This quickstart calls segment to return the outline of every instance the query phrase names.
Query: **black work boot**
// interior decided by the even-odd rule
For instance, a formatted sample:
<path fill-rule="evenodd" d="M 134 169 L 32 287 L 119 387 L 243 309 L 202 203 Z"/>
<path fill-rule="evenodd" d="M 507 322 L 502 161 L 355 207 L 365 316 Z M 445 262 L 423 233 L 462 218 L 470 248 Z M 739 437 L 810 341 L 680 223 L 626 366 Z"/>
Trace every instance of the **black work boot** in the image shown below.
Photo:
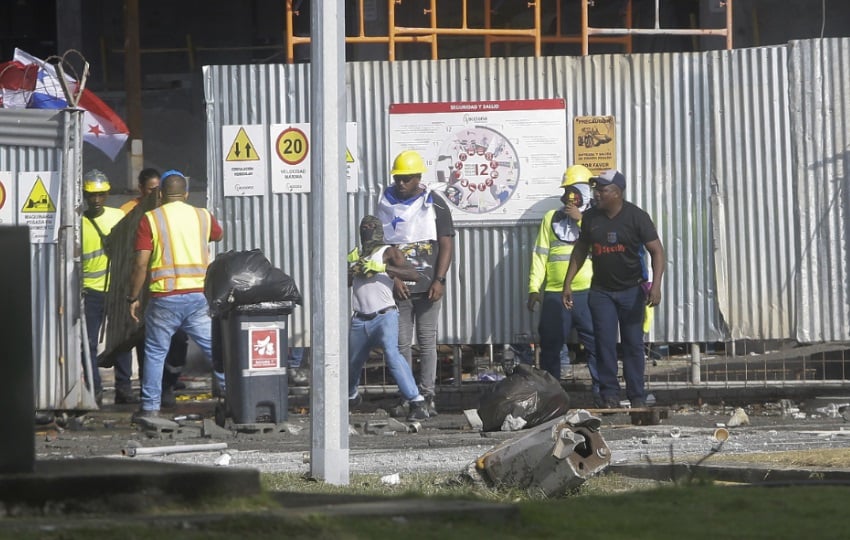
<path fill-rule="evenodd" d="M 423 399 L 419 401 L 410 401 L 410 411 L 407 417 L 408 422 L 418 421 L 422 421 L 427 420 L 430 416 L 426 403 Z"/>
<path fill-rule="evenodd" d="M 140 402 L 139 396 L 134 393 L 131 387 L 116 387 L 114 403 L 117 404 L 136 404 Z"/>

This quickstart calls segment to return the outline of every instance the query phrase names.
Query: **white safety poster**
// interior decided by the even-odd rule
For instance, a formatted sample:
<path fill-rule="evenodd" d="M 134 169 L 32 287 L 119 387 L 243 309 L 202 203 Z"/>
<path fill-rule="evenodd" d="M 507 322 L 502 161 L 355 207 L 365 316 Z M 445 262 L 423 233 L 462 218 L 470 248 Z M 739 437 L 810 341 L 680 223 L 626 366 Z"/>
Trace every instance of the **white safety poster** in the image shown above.
<path fill-rule="evenodd" d="M 13 225 L 17 223 L 17 215 L 16 204 L 17 202 L 15 184 L 13 179 L 13 175 L 11 171 L 0 171 L 0 225 Z"/>
<path fill-rule="evenodd" d="M 261 196 L 267 194 L 267 170 L 268 158 L 267 131 L 263 125 L 229 125 L 222 127 L 223 170 L 224 196 Z"/>
<path fill-rule="evenodd" d="M 397 104 L 390 106 L 390 161 L 403 150 L 416 150 L 424 157 L 427 169 L 421 181 L 440 194 L 449 202 L 455 222 L 466 222 L 539 220 L 547 210 L 554 208 L 561 193 L 559 188 L 566 165 L 567 135 L 565 104 L 563 99 Z M 388 174 L 387 183 L 392 181 Z"/>
<path fill-rule="evenodd" d="M 358 191 L 359 173 L 360 164 L 357 133 L 357 122 L 346 122 L 346 151 L 345 155 L 346 169 L 346 192 L 353 193 Z"/>
<path fill-rule="evenodd" d="M 270 126 L 271 155 L 271 181 L 273 193 L 306 193 L 311 191 L 311 169 L 310 164 L 311 144 L 309 123 L 296 123 L 292 124 L 274 124 Z M 357 122 L 347 122 L 345 129 L 347 139 L 345 149 L 346 177 L 346 192 L 356 192 L 359 178 L 359 155 L 357 147 Z"/>
<path fill-rule="evenodd" d="M 21 172 L 18 176 L 18 224 L 30 226 L 30 243 L 56 243 L 58 238 L 58 219 L 60 187 L 59 176 L 57 172 L 42 171 L 44 172 Z"/>

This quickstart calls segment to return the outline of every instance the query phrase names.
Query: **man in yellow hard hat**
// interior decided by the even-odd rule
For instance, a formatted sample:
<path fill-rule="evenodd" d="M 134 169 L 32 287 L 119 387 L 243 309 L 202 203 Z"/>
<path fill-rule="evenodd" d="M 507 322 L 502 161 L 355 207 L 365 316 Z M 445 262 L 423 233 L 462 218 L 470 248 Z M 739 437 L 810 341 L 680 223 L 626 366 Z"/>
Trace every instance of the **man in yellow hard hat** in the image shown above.
<path fill-rule="evenodd" d="M 117 223 L 123 218 L 124 213 L 117 209 L 104 206 L 111 188 L 108 179 L 103 172 L 94 169 L 83 175 L 83 195 L 86 206 L 82 221 L 82 250 L 81 261 L 83 277 L 83 289 L 87 338 L 92 377 L 91 384 L 98 405 L 102 405 L 103 393 L 102 383 L 98 368 L 97 355 L 99 340 L 99 332 L 105 318 L 104 312 L 106 293 L 109 287 L 109 258 L 104 247 L 106 238 Z M 132 369 L 130 353 L 120 353 L 115 362 L 115 403 L 137 403 L 138 399 L 132 391 L 131 383 Z"/>
<path fill-rule="evenodd" d="M 452 260 L 454 229 L 451 214 L 446 201 L 422 183 L 422 176 L 426 171 L 425 161 L 417 151 L 407 150 L 396 155 L 391 170 L 393 184 L 385 189 L 381 195 L 376 214 L 382 223 L 386 243 L 397 246 L 422 277 L 417 282 L 408 282 L 394 277 L 394 293 L 399 310 L 399 350 L 412 366 L 412 343 L 415 329 L 420 352 L 419 388 L 426 401 L 429 415 L 436 416 L 435 390 L 437 359 L 437 325 L 441 301 L 445 292 L 447 273 Z"/>
<path fill-rule="evenodd" d="M 591 375 L 594 405 L 599 406 L 602 402 L 599 392 L 593 326 L 587 302 L 592 273 L 590 266 L 585 267 L 573 280 L 572 285 L 574 306 L 572 310 L 567 310 L 562 303 L 562 289 L 574 246 L 579 237 L 583 212 L 590 208 L 591 192 L 589 181 L 594 174 L 583 165 L 572 165 L 565 171 L 561 185 L 563 191 L 561 208 L 547 212 L 541 223 L 532 255 L 529 278 L 527 307 L 532 312 L 540 302 L 541 311 L 538 329 L 541 349 L 540 367 L 559 379 L 561 375 L 560 352 L 574 327 L 577 331 L 580 341 L 586 352 L 587 364 Z"/>

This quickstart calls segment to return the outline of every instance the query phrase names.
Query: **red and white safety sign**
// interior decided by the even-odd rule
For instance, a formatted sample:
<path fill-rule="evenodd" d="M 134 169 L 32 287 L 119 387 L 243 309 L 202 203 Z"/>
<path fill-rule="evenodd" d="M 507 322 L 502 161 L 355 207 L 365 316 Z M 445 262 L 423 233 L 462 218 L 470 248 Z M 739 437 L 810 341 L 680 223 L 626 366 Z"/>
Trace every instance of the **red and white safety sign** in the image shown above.
<path fill-rule="evenodd" d="M 250 355 L 250 364 L 249 369 L 271 369 L 278 368 L 280 364 L 279 328 L 250 328 L 249 333 Z"/>

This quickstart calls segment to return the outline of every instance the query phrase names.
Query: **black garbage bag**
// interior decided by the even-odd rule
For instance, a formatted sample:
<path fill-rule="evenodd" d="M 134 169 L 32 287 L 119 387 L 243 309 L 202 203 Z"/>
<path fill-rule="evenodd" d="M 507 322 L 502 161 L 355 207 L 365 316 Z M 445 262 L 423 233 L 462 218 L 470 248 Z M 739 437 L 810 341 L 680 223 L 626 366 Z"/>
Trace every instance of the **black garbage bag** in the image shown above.
<path fill-rule="evenodd" d="M 515 418 L 522 417 L 526 422 L 525 428 L 533 427 L 565 414 L 569 408 L 569 396 L 556 379 L 549 373 L 524 364 L 519 364 L 513 373 L 487 390 L 481 398 L 478 413 L 482 421 L 484 431 L 499 431 L 508 413 Z"/>
<path fill-rule="evenodd" d="M 254 304 L 264 302 L 290 301 L 298 304 L 302 304 L 302 296 L 292 278 L 279 269 L 273 266 L 259 249 L 245 251 L 229 251 L 218 256 L 208 267 L 205 280 L 205 293 L 212 315 L 217 316 L 225 313 L 235 306 Z"/>

